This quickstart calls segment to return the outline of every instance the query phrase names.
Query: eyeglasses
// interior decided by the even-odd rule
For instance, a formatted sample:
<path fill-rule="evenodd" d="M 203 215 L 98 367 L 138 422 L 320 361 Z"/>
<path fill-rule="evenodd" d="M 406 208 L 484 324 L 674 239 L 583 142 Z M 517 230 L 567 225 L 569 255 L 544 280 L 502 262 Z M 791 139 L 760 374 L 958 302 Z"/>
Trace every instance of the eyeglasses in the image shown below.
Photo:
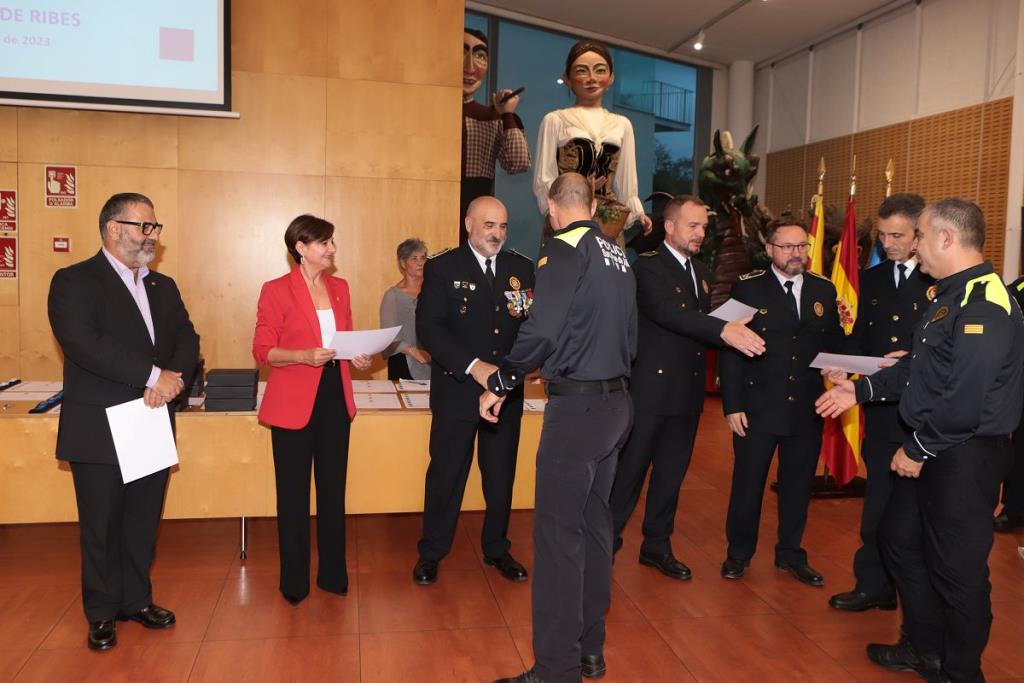
<path fill-rule="evenodd" d="M 802 253 L 807 253 L 810 247 L 810 243 L 791 244 L 785 244 L 769 243 L 784 254 L 791 253 L 795 251 Z"/>
<path fill-rule="evenodd" d="M 464 45 L 464 60 L 468 53 L 472 55 L 472 61 L 478 66 L 483 67 L 487 67 L 489 60 L 489 58 L 487 50 L 481 46 L 477 46 L 471 50 L 469 47 Z"/>
<path fill-rule="evenodd" d="M 162 232 L 164 225 L 159 223 L 147 222 L 140 222 L 112 219 L 114 222 L 125 225 L 131 225 L 136 227 L 141 231 L 144 236 L 148 236 L 155 231 Z"/>

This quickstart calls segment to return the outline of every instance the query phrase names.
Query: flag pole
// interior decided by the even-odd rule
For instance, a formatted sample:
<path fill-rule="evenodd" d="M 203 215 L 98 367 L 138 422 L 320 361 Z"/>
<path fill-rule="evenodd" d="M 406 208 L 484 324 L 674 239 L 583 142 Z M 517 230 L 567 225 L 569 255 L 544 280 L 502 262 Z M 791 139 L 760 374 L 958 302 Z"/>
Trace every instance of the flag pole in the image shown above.
<path fill-rule="evenodd" d="M 885 197 L 888 198 L 892 195 L 892 187 L 895 171 L 894 163 L 892 158 L 890 158 L 886 167 L 885 172 L 886 186 Z"/>

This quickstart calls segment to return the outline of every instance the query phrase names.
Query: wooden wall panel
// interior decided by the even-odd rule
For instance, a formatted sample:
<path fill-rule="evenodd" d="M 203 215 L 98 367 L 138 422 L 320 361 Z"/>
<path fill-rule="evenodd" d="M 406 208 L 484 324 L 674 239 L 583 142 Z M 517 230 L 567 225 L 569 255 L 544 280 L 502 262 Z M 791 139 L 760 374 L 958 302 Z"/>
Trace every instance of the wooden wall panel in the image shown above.
<path fill-rule="evenodd" d="M 434 180 L 458 180 L 460 175 L 461 123 L 461 89 L 453 87 L 423 86 L 382 82 L 329 79 L 327 85 L 327 175 L 340 176 Z"/>
<path fill-rule="evenodd" d="M 0 346 L 0 381 L 5 381 L 9 378 L 21 376 L 20 367 L 20 330 L 19 307 L 15 305 L 0 305 Z"/>
<path fill-rule="evenodd" d="M 981 156 L 978 178 L 978 189 L 975 198 L 985 216 L 987 226 L 984 256 L 995 264 L 997 272 L 1002 268 L 1005 242 L 1010 153 L 1010 142 L 1012 123 L 1012 98 L 1008 98 L 984 104 L 981 137 Z"/>
<path fill-rule="evenodd" d="M 286 227 L 295 216 L 306 213 L 324 216 L 324 177 L 180 171 L 180 213 L 185 226 L 179 256 L 183 297 L 201 339 L 201 348 L 208 367 L 255 367 L 251 349 L 257 301 L 262 283 L 289 272 L 291 264 L 283 239 Z M 211 239 L 210 235 L 222 235 L 226 238 Z"/>
<path fill-rule="evenodd" d="M 1002 270 L 1009 169 L 1009 144 L 1012 121 L 1012 97 L 858 133 L 852 136 L 852 150 L 849 136 L 770 153 L 768 159 L 765 196 L 761 199 L 775 214 L 792 207 L 804 208 L 813 192 L 819 156 L 825 154 L 828 172 L 826 178 L 826 203 L 841 209 L 846 206 L 846 190 L 837 184 L 848 184 L 850 151 L 857 153 L 858 199 L 858 216 L 875 218 L 885 190 L 884 167 L 891 157 L 896 165 L 893 192 L 915 192 L 930 201 L 959 195 L 977 202 L 985 215 L 988 228 L 984 253 L 998 272 Z"/>
<path fill-rule="evenodd" d="M 28 162 L 110 166 L 161 168 L 176 168 L 178 160 L 178 117 L 124 113 L 23 108 L 19 110 L 19 161 Z"/>
<path fill-rule="evenodd" d="M 452 225 L 458 214 L 458 182 L 437 181 L 379 180 L 348 178 L 328 178 L 326 194 L 326 217 L 336 225 L 336 234 L 338 275 L 347 279 L 352 289 L 354 323 L 357 328 L 371 328 L 379 325 L 379 303 L 384 291 L 401 279 L 395 263 L 395 249 L 403 239 L 415 236 L 425 241 L 431 253 L 457 244 Z M 366 197 L 373 197 L 373 202 L 367 202 Z M 409 199 L 415 200 L 411 209 Z"/>
<path fill-rule="evenodd" d="M 180 165 L 182 169 L 310 175 L 323 175 L 325 152 L 325 79 L 311 77 L 233 72 L 232 94 L 233 108 L 241 114 L 241 119 L 213 119 L 184 116 L 180 122 Z"/>
<path fill-rule="evenodd" d="M 361 0 L 357 2 L 330 1 L 328 23 L 328 75 L 339 78 L 459 87 L 461 80 L 461 37 L 464 21 L 464 5 L 446 0 L 407 0 L 401 3 L 390 0 Z"/>
<path fill-rule="evenodd" d="M 47 295 L 52 274 L 58 269 L 92 256 L 100 247 L 98 216 L 102 204 L 113 193 L 135 190 L 149 196 L 155 204 L 158 219 L 169 227 L 161 237 L 161 248 L 152 267 L 176 278 L 177 263 L 176 246 L 180 238 L 174 230 L 180 224 L 177 217 L 178 175 L 177 170 L 87 166 L 78 166 L 78 209 L 53 209 L 44 207 L 43 188 L 44 165 L 23 163 L 19 167 L 20 223 L 19 247 L 21 251 L 20 314 L 21 372 L 25 378 L 59 378 L 61 369 L 58 347 L 51 334 L 47 314 Z M 71 253 L 53 253 L 51 240 L 55 236 L 69 236 L 73 246 Z"/>
<path fill-rule="evenodd" d="M 16 161 L 18 157 L 17 130 L 17 108 L 11 107 L 0 107 L 0 161 Z"/>
<path fill-rule="evenodd" d="M 327 0 L 291 0 L 284 2 L 277 0 L 233 0 L 231 14 L 232 68 L 236 70 L 261 73 L 318 76 L 327 76 Z"/>
<path fill-rule="evenodd" d="M 798 147 L 768 154 L 768 174 L 766 178 L 765 197 L 761 199 L 769 208 L 774 216 L 778 216 L 787 210 L 798 216 L 805 216 L 810 199 L 815 187 L 806 188 L 804 184 L 805 175 L 804 170 L 806 147 Z"/>
<path fill-rule="evenodd" d="M 893 193 L 906 192 L 909 172 L 909 124 L 905 122 L 858 133 L 854 136 L 854 152 L 857 156 L 858 176 L 858 214 L 861 219 L 866 217 L 874 218 L 881 203 L 884 199 L 886 185 L 885 170 L 889 160 L 893 159 L 894 169 Z"/>

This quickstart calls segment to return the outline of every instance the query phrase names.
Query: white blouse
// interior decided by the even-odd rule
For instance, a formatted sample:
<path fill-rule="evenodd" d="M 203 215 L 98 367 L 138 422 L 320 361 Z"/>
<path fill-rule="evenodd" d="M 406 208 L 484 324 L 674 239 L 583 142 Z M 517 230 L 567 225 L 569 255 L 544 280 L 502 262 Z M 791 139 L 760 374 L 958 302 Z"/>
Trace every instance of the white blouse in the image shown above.
<path fill-rule="evenodd" d="M 322 339 L 322 348 L 329 348 L 336 331 L 336 324 L 333 309 L 317 309 L 316 311 L 320 327 Z"/>
<path fill-rule="evenodd" d="M 573 107 L 549 112 L 542 121 L 538 135 L 533 188 L 540 212 L 544 215 L 548 214 L 547 197 L 551 185 L 559 174 L 557 162 L 557 150 L 572 138 L 584 138 L 594 141 L 599 155 L 605 143 L 619 146 L 620 152 L 612 189 L 618 201 L 628 206 L 630 210 L 627 226 L 646 212 L 638 194 L 636 153 L 633 129 L 629 118 L 609 112 L 603 108 Z"/>

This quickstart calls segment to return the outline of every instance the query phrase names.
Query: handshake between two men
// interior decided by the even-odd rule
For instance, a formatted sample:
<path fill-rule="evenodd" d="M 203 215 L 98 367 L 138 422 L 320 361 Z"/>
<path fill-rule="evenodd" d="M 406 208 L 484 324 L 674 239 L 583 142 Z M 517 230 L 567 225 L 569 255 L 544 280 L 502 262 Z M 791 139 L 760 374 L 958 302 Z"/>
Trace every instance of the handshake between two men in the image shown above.
<path fill-rule="evenodd" d="M 845 371 L 835 368 L 824 368 L 822 374 L 833 386 L 820 396 L 815 403 L 817 413 L 821 416 L 827 418 L 836 418 L 856 404 L 857 400 L 855 386 L 853 380 L 849 379 Z M 901 446 L 893 456 L 890 466 L 891 470 L 901 477 L 917 478 L 920 474 L 923 464 L 908 457 Z M 884 356 L 894 360 L 882 367 L 889 367 L 895 364 L 896 360 L 906 355 L 907 351 L 900 350 L 889 353 Z"/>

